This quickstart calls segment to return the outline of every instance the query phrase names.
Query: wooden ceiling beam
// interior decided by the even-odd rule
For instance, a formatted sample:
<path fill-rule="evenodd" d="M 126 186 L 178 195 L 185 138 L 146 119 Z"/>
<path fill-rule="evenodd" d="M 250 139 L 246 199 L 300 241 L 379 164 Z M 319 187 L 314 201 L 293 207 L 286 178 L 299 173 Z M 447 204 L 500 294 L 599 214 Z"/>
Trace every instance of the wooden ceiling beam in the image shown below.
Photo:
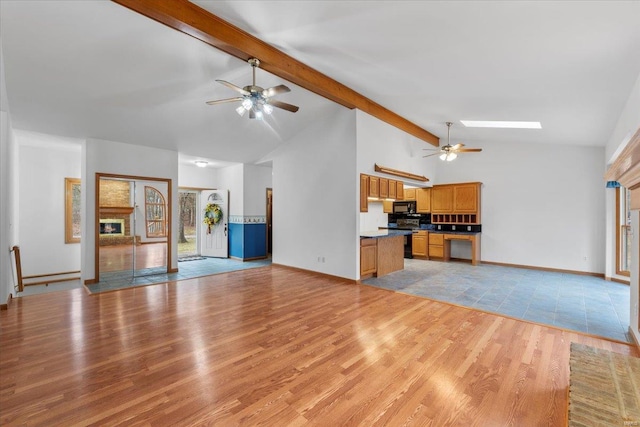
<path fill-rule="evenodd" d="M 350 109 L 357 108 L 387 123 L 437 147 L 440 139 L 426 130 L 340 83 L 299 61 L 241 29 L 227 22 L 215 15 L 186 0 L 112 0 L 119 4 L 213 46 L 244 61 L 257 57 L 260 61 L 260 68 Z"/>

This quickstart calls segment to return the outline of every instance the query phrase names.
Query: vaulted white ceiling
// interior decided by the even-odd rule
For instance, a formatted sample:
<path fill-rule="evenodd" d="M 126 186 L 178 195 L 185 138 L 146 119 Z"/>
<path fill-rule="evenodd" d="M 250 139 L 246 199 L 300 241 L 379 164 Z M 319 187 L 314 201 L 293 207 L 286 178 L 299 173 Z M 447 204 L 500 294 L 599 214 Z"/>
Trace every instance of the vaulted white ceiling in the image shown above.
<path fill-rule="evenodd" d="M 452 142 L 464 142 L 469 146 L 487 146 L 494 142 L 564 144 L 604 146 L 640 73 L 640 1 L 454 1 L 197 1 L 193 2 L 435 134 L 446 140 L 446 121 L 453 121 Z M 236 96 L 231 90 L 213 81 L 222 78 L 243 87 L 252 81 L 249 65 L 197 40 L 109 1 L 0 1 L 0 32 L 7 90 L 2 101 L 8 100 L 13 126 L 18 129 L 77 138 L 97 138 L 176 150 L 186 155 L 228 161 L 255 162 L 317 118 L 337 106 L 330 101 L 259 69 L 256 77 L 262 88 L 285 83 L 293 90 L 277 99 L 301 106 L 297 114 L 278 110 L 264 123 L 236 115 L 233 104 L 206 106 L 205 101 Z M 529 120 L 542 122 L 543 130 L 465 129 L 458 120 Z"/>

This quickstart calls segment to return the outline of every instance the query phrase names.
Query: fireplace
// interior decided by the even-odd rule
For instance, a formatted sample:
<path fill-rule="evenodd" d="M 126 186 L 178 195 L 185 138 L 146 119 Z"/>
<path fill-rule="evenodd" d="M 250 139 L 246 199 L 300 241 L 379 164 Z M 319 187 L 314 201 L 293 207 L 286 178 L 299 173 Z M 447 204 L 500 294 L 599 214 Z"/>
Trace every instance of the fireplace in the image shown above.
<path fill-rule="evenodd" d="M 125 219 L 100 219 L 100 236 L 125 236 Z"/>

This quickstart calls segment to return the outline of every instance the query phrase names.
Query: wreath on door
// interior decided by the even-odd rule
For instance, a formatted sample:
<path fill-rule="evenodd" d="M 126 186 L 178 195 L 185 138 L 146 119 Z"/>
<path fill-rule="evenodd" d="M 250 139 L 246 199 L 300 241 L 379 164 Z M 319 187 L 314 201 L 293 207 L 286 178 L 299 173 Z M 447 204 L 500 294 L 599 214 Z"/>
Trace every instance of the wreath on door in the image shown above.
<path fill-rule="evenodd" d="M 208 203 L 204 210 L 204 217 L 203 222 L 207 227 L 207 234 L 211 234 L 212 228 L 220 222 L 223 218 L 223 214 L 222 210 L 218 204 Z"/>

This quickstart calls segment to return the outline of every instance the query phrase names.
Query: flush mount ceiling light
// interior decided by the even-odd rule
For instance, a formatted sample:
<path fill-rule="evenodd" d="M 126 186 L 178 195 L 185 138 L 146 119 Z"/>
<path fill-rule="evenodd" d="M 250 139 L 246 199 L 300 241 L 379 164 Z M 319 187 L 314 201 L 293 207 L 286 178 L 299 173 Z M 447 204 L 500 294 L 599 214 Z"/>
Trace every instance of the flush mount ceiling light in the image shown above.
<path fill-rule="evenodd" d="M 514 121 L 481 121 L 459 120 L 466 127 L 493 128 L 504 128 L 527 129 L 541 129 L 541 122 Z"/>
<path fill-rule="evenodd" d="M 231 98 L 205 102 L 209 105 L 213 105 L 230 102 L 241 101 L 241 105 L 235 109 L 237 113 L 242 117 L 248 110 L 250 119 L 262 120 L 265 114 L 270 115 L 273 111 L 274 107 L 286 110 L 295 113 L 300 109 L 297 106 L 272 99 L 273 96 L 291 91 L 286 85 L 280 85 L 265 89 L 256 85 L 256 68 L 260 66 L 260 61 L 254 57 L 248 60 L 252 68 L 253 81 L 251 85 L 246 86 L 242 88 L 226 81 L 222 80 L 215 80 L 218 82 L 240 93 L 242 96 Z"/>
<path fill-rule="evenodd" d="M 196 166 L 201 167 L 205 167 L 209 164 L 207 163 L 209 162 L 201 160 L 197 160 L 194 162 Z"/>
<path fill-rule="evenodd" d="M 435 149 L 423 149 L 429 151 L 438 150 L 436 152 L 422 157 L 431 157 L 429 156 L 439 155 L 439 158 L 444 161 L 451 161 L 457 158 L 459 153 L 470 152 L 479 152 L 483 150 L 480 148 L 463 148 L 466 144 L 459 143 L 452 146 L 450 143 L 450 130 L 453 123 L 451 122 L 446 122 L 447 128 L 448 128 L 447 135 L 447 144 L 439 148 Z"/>

